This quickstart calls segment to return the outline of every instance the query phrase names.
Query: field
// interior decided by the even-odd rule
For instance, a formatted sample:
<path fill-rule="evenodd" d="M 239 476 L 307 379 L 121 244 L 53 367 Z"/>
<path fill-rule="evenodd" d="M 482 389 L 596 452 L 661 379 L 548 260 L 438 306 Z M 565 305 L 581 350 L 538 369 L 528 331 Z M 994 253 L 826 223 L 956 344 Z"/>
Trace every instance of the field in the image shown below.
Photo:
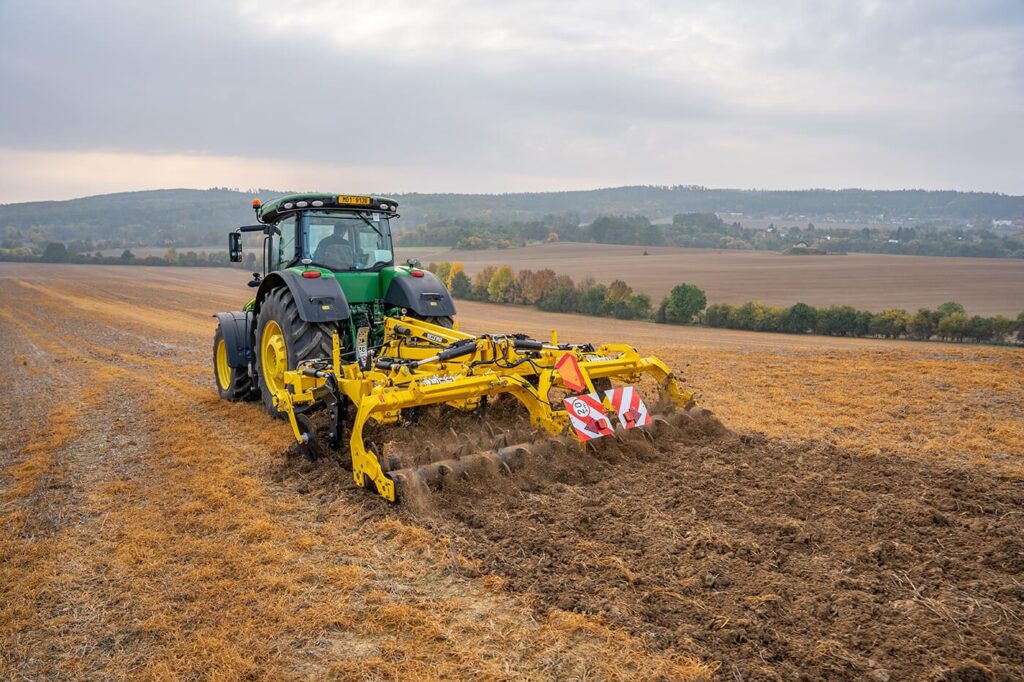
<path fill-rule="evenodd" d="M 1009 348 L 762 334 L 622 322 L 460 302 L 460 325 L 472 331 L 523 331 L 543 336 L 558 327 L 562 341 L 622 340 L 663 358 L 683 376 L 714 416 L 670 415 L 651 442 L 636 433 L 585 452 L 542 438 L 535 461 L 513 477 L 474 479 L 397 508 L 354 488 L 348 474 L 330 459 L 311 463 L 291 453 L 289 429 L 254 405 L 219 402 L 210 372 L 211 312 L 237 308 L 251 294 L 245 273 L 221 269 L 0 264 L 0 338 L 6 347 L 0 398 L 0 676 L 4 679 L 340 678 L 391 679 L 921 679 L 978 680 L 1024 678 L 1024 352 Z M 771 254 L 668 253 L 644 258 L 662 268 L 645 276 L 613 247 L 559 245 L 552 261 L 530 250 L 459 255 L 469 270 L 488 260 L 651 285 L 666 274 L 708 287 L 710 299 L 790 303 L 786 291 L 855 275 L 846 262 L 904 263 L 906 259 L 850 256 L 808 261 L 801 283 L 771 284 Z M 886 267 L 872 295 L 832 283 L 827 298 L 866 307 L 931 305 L 953 297 L 978 313 L 1012 312 L 1006 304 L 1023 300 L 1020 264 L 919 258 L 917 289 L 896 284 L 897 267 Z M 470 416 L 428 415 L 421 425 L 389 435 L 427 446 L 481 442 L 483 426 Z M 764 280 L 731 300 L 724 292 L 729 268 Z M 532 437 L 516 414 L 495 408 L 515 437 Z M 923 300 L 944 269 L 962 279 Z"/>
<path fill-rule="evenodd" d="M 504 250 L 427 252 L 419 249 L 415 255 L 425 263 L 442 260 L 461 261 L 470 275 L 491 264 L 509 264 L 516 270 L 548 268 L 579 280 L 589 276 L 602 283 L 622 279 L 638 291 L 648 292 L 656 302 L 676 284 L 687 281 L 705 289 L 710 303 L 741 303 L 754 300 L 771 305 L 788 306 L 798 302 L 819 305 L 845 304 L 878 312 L 890 306 L 914 311 L 923 307 L 932 308 L 951 299 L 964 304 L 970 314 L 989 316 L 1001 314 L 1014 317 L 1024 309 L 1024 260 L 1004 259 L 951 258 L 857 254 L 838 256 L 785 256 L 771 252 L 646 247 L 642 247 L 563 243 Z"/>

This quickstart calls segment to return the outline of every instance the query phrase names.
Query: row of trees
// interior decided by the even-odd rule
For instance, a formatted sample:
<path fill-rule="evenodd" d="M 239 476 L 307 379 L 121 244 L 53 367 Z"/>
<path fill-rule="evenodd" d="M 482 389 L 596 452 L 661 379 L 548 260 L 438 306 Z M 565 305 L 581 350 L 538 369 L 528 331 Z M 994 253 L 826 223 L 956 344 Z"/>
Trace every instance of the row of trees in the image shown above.
<path fill-rule="evenodd" d="M 823 335 L 889 338 L 907 338 L 925 340 L 936 338 L 947 341 L 967 341 L 1005 343 L 1024 338 L 1024 312 L 1014 320 L 1000 315 L 992 317 L 969 316 L 961 304 L 954 302 L 944 303 L 934 310 L 921 308 L 915 314 L 902 309 L 891 308 L 875 313 L 843 305 L 815 307 L 800 302 L 788 308 L 769 306 L 756 302 L 748 302 L 740 305 L 716 304 L 709 306 L 700 319 L 705 326 L 746 330 L 797 333 L 815 333 Z"/>
<path fill-rule="evenodd" d="M 846 336 L 1005 343 L 1024 340 L 1024 311 L 1015 320 L 999 315 L 993 317 L 971 316 L 958 302 L 947 302 L 934 309 L 920 309 L 915 313 L 893 308 L 874 313 L 843 305 L 816 307 L 803 303 L 781 308 L 753 301 L 738 305 L 720 303 L 708 306 L 705 292 L 693 284 L 677 284 L 654 310 L 649 295 L 635 292 L 621 279 L 606 285 L 589 278 L 578 283 L 549 269 L 513 271 L 508 265 L 486 267 L 470 279 L 460 262 L 430 263 L 427 268 L 439 276 L 456 298 L 495 303 L 531 305 L 550 312 L 570 312 L 622 319 L 652 320 L 659 323 L 676 324 L 696 323 L 711 327 L 758 331 Z"/>
<path fill-rule="evenodd" d="M 213 267 L 238 267 L 251 270 L 256 264 L 256 254 L 251 251 L 245 253 L 243 260 L 240 264 L 230 262 L 227 251 L 223 250 L 205 252 L 189 250 L 180 252 L 174 247 L 165 250 L 162 256 L 137 256 L 129 249 L 124 249 L 119 256 L 105 256 L 99 251 L 92 254 L 81 253 L 70 250 L 63 242 L 48 242 L 39 255 L 26 248 L 8 250 L 0 249 L 0 260 L 26 262 L 63 263 L 105 265 L 194 266 Z"/>
<path fill-rule="evenodd" d="M 461 263 L 438 262 L 426 266 L 446 283 L 455 298 L 495 303 L 531 305 L 550 312 L 570 312 L 622 319 L 652 319 L 654 315 L 651 299 L 647 294 L 635 292 L 623 281 L 617 280 L 607 285 L 590 278 L 578 283 L 565 275 L 558 275 L 551 269 L 513 271 L 509 265 L 485 267 L 471 279 L 465 272 Z"/>
<path fill-rule="evenodd" d="M 727 223 L 714 213 L 685 213 L 675 215 L 671 224 L 653 224 L 644 216 L 601 216 L 588 223 L 580 223 L 577 216 L 547 216 L 543 219 L 519 222 L 491 222 L 464 220 L 431 222 L 399 237 L 400 244 L 431 246 L 451 246 L 463 249 L 509 248 L 542 241 L 564 241 L 649 246 L 668 246 L 783 251 L 800 242 L 823 252 L 859 252 L 916 255 L 994 257 L 1024 257 L 1024 235 L 1000 235 L 988 227 L 977 226 L 971 230 L 942 228 L 925 224 L 914 227 L 843 229 L 822 230 L 809 223 L 804 226 L 777 227 L 773 224 L 766 229 L 747 228 L 736 222 Z"/>

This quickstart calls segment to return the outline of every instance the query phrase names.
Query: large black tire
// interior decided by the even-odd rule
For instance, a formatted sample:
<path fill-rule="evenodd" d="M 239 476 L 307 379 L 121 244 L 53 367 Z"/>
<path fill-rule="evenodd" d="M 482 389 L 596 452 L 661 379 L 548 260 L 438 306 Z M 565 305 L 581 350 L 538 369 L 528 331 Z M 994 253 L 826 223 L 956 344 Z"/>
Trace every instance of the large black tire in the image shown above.
<path fill-rule="evenodd" d="M 221 328 L 218 324 L 213 341 L 213 365 L 215 385 L 221 398 L 231 402 L 254 400 L 260 395 L 254 386 L 247 367 L 229 367 L 227 357 L 227 352 Z"/>
<path fill-rule="evenodd" d="M 266 410 L 271 415 L 284 418 L 285 414 L 275 411 L 272 398 L 273 389 L 283 387 L 283 369 L 294 370 L 300 362 L 316 358 L 332 358 L 332 334 L 337 327 L 337 323 L 319 323 L 305 322 L 300 318 L 297 306 L 288 288 L 280 287 L 269 292 L 263 301 L 257 318 L 255 346 L 257 372 L 259 380 L 259 389 Z M 286 362 L 282 364 L 279 347 L 275 352 L 272 342 L 276 331 L 273 327 L 267 340 L 272 349 L 265 348 L 264 339 L 267 327 L 273 323 L 280 331 L 284 346 Z M 308 410 L 310 406 L 302 406 L 297 412 Z"/>

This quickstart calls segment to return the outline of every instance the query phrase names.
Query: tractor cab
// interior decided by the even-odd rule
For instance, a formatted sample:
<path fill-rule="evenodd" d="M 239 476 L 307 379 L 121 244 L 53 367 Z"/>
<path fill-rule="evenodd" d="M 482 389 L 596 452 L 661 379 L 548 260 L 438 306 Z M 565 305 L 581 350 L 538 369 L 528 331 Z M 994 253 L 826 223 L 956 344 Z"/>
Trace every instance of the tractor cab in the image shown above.
<path fill-rule="evenodd" d="M 397 217 L 397 202 L 388 198 L 356 196 L 308 194 L 286 196 L 264 205 L 256 204 L 257 216 L 261 223 L 275 225 L 278 236 L 275 246 L 269 253 L 269 263 L 272 270 L 296 266 L 301 263 L 326 269 L 335 272 L 370 272 L 394 265 L 390 220 Z"/>
<path fill-rule="evenodd" d="M 260 286 L 261 278 L 272 272 L 293 269 L 311 273 L 306 277 L 335 276 L 350 302 L 369 302 L 384 295 L 379 286 L 381 272 L 395 266 L 391 232 L 391 220 L 398 218 L 396 201 L 387 198 L 340 195 L 302 194 L 283 197 L 264 205 L 257 200 L 252 204 L 261 225 L 244 226 L 229 236 L 229 250 L 233 261 L 241 261 L 240 232 L 260 231 L 264 233 L 262 273 L 251 282 L 251 286 Z"/>
<path fill-rule="evenodd" d="M 375 212 L 307 210 L 287 219 L 280 224 L 281 236 L 275 256 L 274 270 L 289 267 L 308 260 L 311 266 L 328 269 L 334 272 L 378 272 L 383 268 L 394 264 L 389 221 L 387 216 Z"/>

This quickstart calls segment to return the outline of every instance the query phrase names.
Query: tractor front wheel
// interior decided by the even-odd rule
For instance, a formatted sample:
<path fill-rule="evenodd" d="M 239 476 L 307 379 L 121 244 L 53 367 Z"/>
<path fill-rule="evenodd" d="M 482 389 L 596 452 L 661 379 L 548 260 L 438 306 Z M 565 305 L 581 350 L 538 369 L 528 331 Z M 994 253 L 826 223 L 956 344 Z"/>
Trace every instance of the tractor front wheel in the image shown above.
<path fill-rule="evenodd" d="M 259 386 L 265 408 L 271 415 L 283 418 L 284 414 L 278 412 L 273 406 L 273 394 L 285 389 L 284 374 L 285 370 L 293 370 L 302 362 L 314 358 L 332 358 L 332 333 L 336 327 L 335 323 L 322 323 L 304 322 L 300 317 L 296 303 L 286 286 L 271 290 L 263 300 L 257 318 L 256 341 L 256 358 Z"/>
<path fill-rule="evenodd" d="M 228 360 L 227 347 L 220 327 L 218 326 L 213 343 L 213 362 L 215 383 L 221 398 L 232 402 L 251 400 L 257 395 L 247 367 L 230 367 Z"/>

